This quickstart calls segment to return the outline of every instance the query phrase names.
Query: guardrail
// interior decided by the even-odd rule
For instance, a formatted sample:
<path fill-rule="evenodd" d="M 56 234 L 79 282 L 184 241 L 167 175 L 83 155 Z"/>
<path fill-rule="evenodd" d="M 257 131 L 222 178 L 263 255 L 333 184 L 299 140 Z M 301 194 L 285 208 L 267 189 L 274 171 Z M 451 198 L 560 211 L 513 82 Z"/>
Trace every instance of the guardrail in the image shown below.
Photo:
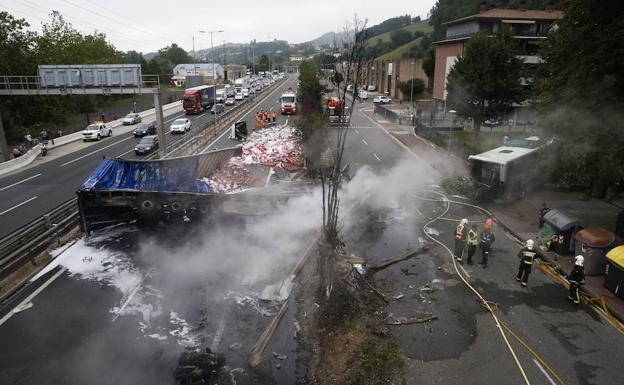
<path fill-rule="evenodd" d="M 77 199 L 73 198 L 48 212 L 42 216 L 27 224 L 10 234 L 0 239 L 0 285 L 4 279 L 29 262 L 34 264 L 34 260 L 42 251 L 46 249 L 79 224 L 79 220 Z"/>

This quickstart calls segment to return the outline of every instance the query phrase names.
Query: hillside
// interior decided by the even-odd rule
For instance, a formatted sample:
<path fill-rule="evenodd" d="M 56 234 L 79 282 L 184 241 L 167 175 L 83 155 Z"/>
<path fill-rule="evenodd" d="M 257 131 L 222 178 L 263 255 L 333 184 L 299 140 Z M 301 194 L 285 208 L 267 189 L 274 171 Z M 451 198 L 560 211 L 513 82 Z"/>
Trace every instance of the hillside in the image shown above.
<path fill-rule="evenodd" d="M 424 38 L 420 37 L 391 51 L 377 57 L 377 59 L 382 60 L 398 60 L 402 59 L 403 54 L 407 53 L 412 47 L 418 48 Z"/>
<path fill-rule="evenodd" d="M 407 26 L 375 36 L 367 40 L 366 44 L 368 47 L 376 45 L 380 41 L 383 43 L 387 43 L 391 41 L 391 35 L 393 31 L 400 30 L 405 30 L 413 34 L 417 31 L 428 33 L 434 29 L 429 25 L 429 19 L 417 22 L 416 22 Z"/>

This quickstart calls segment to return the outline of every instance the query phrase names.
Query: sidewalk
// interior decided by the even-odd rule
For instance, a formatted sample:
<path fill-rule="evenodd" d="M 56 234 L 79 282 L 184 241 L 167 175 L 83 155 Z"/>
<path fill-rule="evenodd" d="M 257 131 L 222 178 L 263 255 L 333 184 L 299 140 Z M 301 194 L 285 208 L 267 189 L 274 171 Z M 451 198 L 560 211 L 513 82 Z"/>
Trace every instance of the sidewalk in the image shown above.
<path fill-rule="evenodd" d="M 586 228 L 591 227 L 602 227 L 610 231 L 614 230 L 618 211 L 624 208 L 624 201 L 610 203 L 596 199 L 586 199 L 582 193 L 571 193 L 555 191 L 535 191 L 530 193 L 521 201 L 502 204 L 489 204 L 486 208 L 494 214 L 498 223 L 520 240 L 535 239 L 537 235 L 538 223 L 538 213 L 542 203 L 547 203 L 551 209 L 560 209 L 578 218 Z M 415 135 L 412 126 L 396 124 L 379 115 L 374 114 L 372 105 L 359 109 L 376 122 L 393 137 L 412 151 L 428 159 L 443 178 L 459 175 L 465 176 L 469 175 L 468 163 L 464 160 L 460 159 L 425 139 Z M 604 276 L 588 276 L 582 288 L 590 297 L 603 298 L 608 309 L 615 317 L 624 323 L 624 301 L 604 287 Z M 574 265 L 574 255 L 568 255 L 562 256 L 550 251 L 545 253 L 545 257 L 555 264 L 560 265 L 565 273 L 569 273 Z"/>

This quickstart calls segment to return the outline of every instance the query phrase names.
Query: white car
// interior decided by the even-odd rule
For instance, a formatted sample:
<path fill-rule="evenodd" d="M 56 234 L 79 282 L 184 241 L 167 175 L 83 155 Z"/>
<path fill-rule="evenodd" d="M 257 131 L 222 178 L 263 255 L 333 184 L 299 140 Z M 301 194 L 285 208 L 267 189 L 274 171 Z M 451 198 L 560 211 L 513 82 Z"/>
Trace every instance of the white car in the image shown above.
<path fill-rule="evenodd" d="M 241 93 L 237 93 L 235 96 L 235 100 L 238 101 L 240 101 L 244 99 L 243 94 Z"/>
<path fill-rule="evenodd" d="M 140 123 L 142 121 L 141 116 L 137 113 L 129 113 L 124 117 L 122 121 L 123 125 L 132 125 L 138 123 Z"/>
<path fill-rule="evenodd" d="M 249 95 L 249 89 L 245 88 L 241 90 L 242 95 L 245 97 L 249 97 L 250 93 Z"/>
<path fill-rule="evenodd" d="M 182 134 L 190 130 L 191 128 L 191 121 L 187 118 L 180 118 L 182 119 L 177 119 L 172 123 L 170 127 L 170 131 L 172 134 L 177 133 L 182 133 Z"/>
<path fill-rule="evenodd" d="M 231 97 L 228 97 L 225 101 L 225 105 L 234 105 L 235 103 L 235 99 Z"/>
<path fill-rule="evenodd" d="M 376 96 L 373 100 L 374 103 L 379 104 L 389 104 L 393 101 L 391 99 L 385 96 Z"/>
<path fill-rule="evenodd" d="M 359 90 L 359 95 L 360 99 L 367 100 L 368 98 L 368 92 L 364 90 Z"/>
<path fill-rule="evenodd" d="M 112 129 L 108 127 L 103 123 L 99 122 L 101 123 L 96 123 L 88 125 L 82 132 L 82 138 L 84 142 L 91 140 L 97 140 L 99 141 L 102 137 L 107 136 L 112 136 Z"/>

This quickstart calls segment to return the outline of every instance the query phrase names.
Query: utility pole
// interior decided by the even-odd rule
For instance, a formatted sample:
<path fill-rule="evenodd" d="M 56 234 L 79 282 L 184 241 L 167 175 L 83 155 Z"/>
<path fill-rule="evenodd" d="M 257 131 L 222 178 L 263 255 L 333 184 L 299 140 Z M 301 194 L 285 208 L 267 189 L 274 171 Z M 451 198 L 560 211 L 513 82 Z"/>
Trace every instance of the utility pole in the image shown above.
<path fill-rule="evenodd" d="M 413 112 L 414 107 L 413 102 L 413 93 L 414 75 L 414 60 L 411 61 L 412 73 L 411 81 L 410 98 L 410 102 Z"/>
<path fill-rule="evenodd" d="M 159 158 L 162 159 L 164 158 L 167 152 L 166 145 L 166 140 L 164 122 L 162 106 L 161 101 L 161 93 L 160 88 L 154 92 L 154 103 L 156 118 L 156 122 L 157 132 L 159 144 Z"/>
<path fill-rule="evenodd" d="M 194 75 L 196 75 L 197 69 L 196 62 L 197 62 L 195 50 L 195 39 L 193 35 L 192 40 L 193 51 L 194 71 Z"/>
<path fill-rule="evenodd" d="M 214 54 L 213 35 L 214 33 L 218 33 L 225 32 L 222 30 L 219 30 L 215 31 L 198 31 L 201 33 L 210 33 L 211 43 L 211 59 L 213 66 L 213 76 L 215 89 L 216 91 L 218 77 L 216 71 L 216 64 L 214 60 Z M 214 116 L 214 120 L 215 130 L 216 128 L 217 121 L 217 117 L 216 108 L 215 110 Z"/>
<path fill-rule="evenodd" d="M 254 49 L 255 39 L 251 41 L 252 55 L 252 74 L 254 74 L 256 73 L 255 66 L 255 56 Z"/>
<path fill-rule="evenodd" d="M 5 133 L 2 120 L 2 116 L 0 114 L 0 161 L 3 162 L 9 160 L 8 145 L 6 139 Z"/>
<path fill-rule="evenodd" d="M 227 66 L 226 57 L 226 42 L 227 41 L 223 40 L 223 58 L 224 76 L 224 84 L 227 79 L 228 79 L 228 75 L 226 67 Z"/>

